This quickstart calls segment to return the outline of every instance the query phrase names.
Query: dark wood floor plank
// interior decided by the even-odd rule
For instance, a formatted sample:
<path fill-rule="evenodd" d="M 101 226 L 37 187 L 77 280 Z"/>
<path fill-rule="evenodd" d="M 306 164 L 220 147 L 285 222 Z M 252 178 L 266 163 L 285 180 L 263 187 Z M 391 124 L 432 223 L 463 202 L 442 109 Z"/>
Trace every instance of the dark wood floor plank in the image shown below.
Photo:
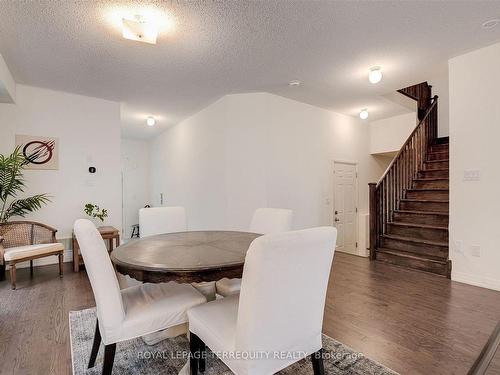
<path fill-rule="evenodd" d="M 324 332 L 369 357 L 403 374 L 438 374 L 448 375 L 465 374 L 480 351 L 500 317 L 500 293 L 451 281 L 441 277 L 400 268 L 337 252 L 330 281 L 325 310 Z M 80 310 L 94 305 L 93 295 L 85 271 L 75 274 L 66 265 L 64 279 L 59 279 L 56 266 L 36 267 L 34 278 L 30 279 L 28 269 L 20 269 L 18 273 L 18 290 L 12 291 L 8 280 L 0 283 L 0 374 L 71 374 L 71 359 L 69 345 L 68 313 L 72 310 Z"/>

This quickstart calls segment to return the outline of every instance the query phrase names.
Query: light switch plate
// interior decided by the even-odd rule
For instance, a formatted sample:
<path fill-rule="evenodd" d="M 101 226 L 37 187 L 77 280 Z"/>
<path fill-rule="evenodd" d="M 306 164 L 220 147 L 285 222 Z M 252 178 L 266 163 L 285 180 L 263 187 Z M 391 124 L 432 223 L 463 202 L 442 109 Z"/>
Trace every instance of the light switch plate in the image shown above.
<path fill-rule="evenodd" d="M 464 173 L 463 180 L 466 181 L 479 181 L 480 179 L 480 171 L 478 170 L 465 170 Z"/>
<path fill-rule="evenodd" d="M 453 248 L 456 253 L 463 254 L 462 243 L 462 241 L 456 240 L 457 241 L 453 241 Z"/>

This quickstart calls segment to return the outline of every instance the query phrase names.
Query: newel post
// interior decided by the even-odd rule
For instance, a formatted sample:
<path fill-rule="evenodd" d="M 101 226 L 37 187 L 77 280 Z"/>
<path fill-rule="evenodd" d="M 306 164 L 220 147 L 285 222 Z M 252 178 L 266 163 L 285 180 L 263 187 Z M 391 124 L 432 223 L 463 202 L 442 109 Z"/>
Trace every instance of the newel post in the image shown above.
<path fill-rule="evenodd" d="M 369 183 L 369 239 L 370 259 L 373 260 L 375 259 L 375 253 L 377 238 L 377 213 L 376 190 L 376 183 Z"/>

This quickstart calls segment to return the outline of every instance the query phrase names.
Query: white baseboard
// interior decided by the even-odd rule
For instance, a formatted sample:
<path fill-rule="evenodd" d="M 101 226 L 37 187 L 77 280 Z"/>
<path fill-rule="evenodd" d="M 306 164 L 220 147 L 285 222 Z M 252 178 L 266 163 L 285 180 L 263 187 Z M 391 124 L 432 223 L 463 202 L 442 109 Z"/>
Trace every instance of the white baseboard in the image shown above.
<path fill-rule="evenodd" d="M 489 278 L 458 272 L 452 272 L 451 279 L 454 281 L 460 282 L 471 285 L 481 287 L 498 291 L 500 291 L 500 279 L 495 279 Z"/>

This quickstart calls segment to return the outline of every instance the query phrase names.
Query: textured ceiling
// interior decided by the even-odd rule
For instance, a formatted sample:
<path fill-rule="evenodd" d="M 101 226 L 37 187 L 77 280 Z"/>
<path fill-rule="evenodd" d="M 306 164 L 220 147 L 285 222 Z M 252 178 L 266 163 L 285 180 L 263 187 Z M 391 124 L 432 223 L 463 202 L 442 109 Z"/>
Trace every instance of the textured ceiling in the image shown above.
<path fill-rule="evenodd" d="M 256 91 L 265 91 L 355 116 L 362 107 L 370 108 L 371 120 L 401 113 L 407 109 L 385 99 L 384 95 L 404 86 L 426 79 L 451 57 L 476 48 L 500 41 L 500 26 L 490 30 L 483 30 L 480 25 L 486 20 L 500 17 L 500 2 L 402 1 L 367 2 L 275 1 L 210 1 L 198 2 L 186 1 L 154 2 L 145 7 L 143 2 L 84 1 L 51 1 L 25 2 L 0 0 L 0 50 L 17 82 L 123 102 L 124 136 L 149 137 L 201 109 L 225 94 Z M 163 12 L 175 21 L 173 30 L 161 33 L 156 46 L 121 39 L 121 30 L 109 20 L 112 15 L 143 13 L 149 11 Z M 367 70 L 374 65 L 383 66 L 384 78 L 381 84 L 372 85 L 367 82 Z M 150 114 L 157 116 L 159 125 L 153 129 L 145 127 L 145 117 Z M 286 83 L 297 78 L 305 83 L 300 87 L 290 88 Z"/>

